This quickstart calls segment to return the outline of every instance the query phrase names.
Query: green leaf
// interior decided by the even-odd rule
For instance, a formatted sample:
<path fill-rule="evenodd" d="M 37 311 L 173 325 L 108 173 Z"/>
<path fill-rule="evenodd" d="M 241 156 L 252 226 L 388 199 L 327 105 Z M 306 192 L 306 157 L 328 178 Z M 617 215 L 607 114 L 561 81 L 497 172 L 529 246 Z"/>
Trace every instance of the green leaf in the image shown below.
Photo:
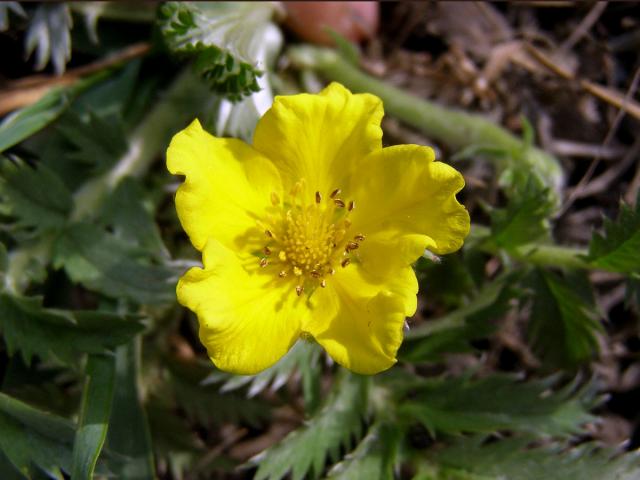
<path fill-rule="evenodd" d="M 419 326 L 408 331 L 399 354 L 402 360 L 410 362 L 431 361 L 439 359 L 443 353 L 465 352 L 471 350 L 470 341 L 488 336 L 495 330 L 491 322 L 501 316 L 511 308 L 510 302 L 517 294 L 511 284 L 515 278 L 511 275 L 498 278 L 484 286 L 467 304 L 442 317 L 428 321 Z"/>
<path fill-rule="evenodd" d="M 53 262 L 56 268 L 64 267 L 72 280 L 82 284 L 88 288 L 114 298 L 126 298 L 142 304 L 163 304 L 175 301 L 175 285 L 178 275 L 176 270 L 167 266 L 150 264 L 146 258 L 149 254 L 142 249 L 135 249 L 107 231 L 88 223 L 77 223 L 66 229 L 57 240 L 54 246 Z"/>
<path fill-rule="evenodd" d="M 143 480 L 156 479 L 152 447 L 146 413 L 141 401 L 141 394 L 138 380 L 140 365 L 140 338 L 120 347 L 116 351 L 116 371 L 114 395 L 107 439 L 107 444 L 110 455 L 108 466 L 115 478 Z"/>
<path fill-rule="evenodd" d="M 64 224 L 74 204 L 70 193 L 58 176 L 43 164 L 39 164 L 35 167 L 31 167 L 19 160 L 12 162 L 0 155 L 0 207 L 5 214 L 9 214 L 16 219 L 15 229 L 30 229 L 37 234 L 49 229 L 60 229 Z"/>
<path fill-rule="evenodd" d="M 259 466 L 254 480 L 270 479 L 278 480 L 290 473 L 292 480 L 300 480 L 304 478 L 317 478 L 323 471 L 326 459 L 336 460 L 340 448 L 349 445 L 353 436 L 361 436 L 363 418 L 367 410 L 368 378 L 343 372 L 341 377 L 334 385 L 332 391 L 323 407 L 301 427 L 291 433 L 276 445 L 252 458 L 250 463 Z"/>
<path fill-rule="evenodd" d="M 71 480 L 77 480 L 84 479 L 89 480 L 93 478 L 95 467 L 106 437 L 113 398 L 115 375 L 115 355 L 90 355 L 87 362 L 85 383 L 80 415 L 74 443 L 73 458 L 71 473 Z"/>
<path fill-rule="evenodd" d="M 37 474 L 38 469 L 51 477 L 62 480 L 63 476 L 61 470 L 66 472 L 70 471 L 74 430 L 72 423 L 62 418 L 38 410 L 7 395 L 0 392 L 0 450 L 16 469 L 28 477 Z"/>
<path fill-rule="evenodd" d="M 70 145 L 66 150 L 64 155 L 69 158 L 67 160 L 86 168 L 86 175 L 96 175 L 105 171 L 113 166 L 127 150 L 128 146 L 120 117 L 116 114 L 106 115 L 99 115 L 90 110 L 88 115 L 83 116 L 70 111 L 58 122 L 57 129 Z"/>
<path fill-rule="evenodd" d="M 24 140 L 43 128 L 52 122 L 62 114 L 70 104 L 71 96 L 70 91 L 65 88 L 54 88 L 36 102 L 9 115 L 4 119 L 0 125 L 0 153 Z"/>
<path fill-rule="evenodd" d="M 28 58 L 35 49 L 36 55 L 36 70 L 42 70 L 51 60 L 55 72 L 59 75 L 64 72 L 66 64 L 71 59 L 71 40 L 70 31 L 73 25 L 68 5 L 64 3 L 50 4 L 45 3 L 37 7 L 26 32 L 25 43 L 26 54 Z"/>
<path fill-rule="evenodd" d="M 469 432 L 493 432 L 501 430 L 521 431 L 539 435 L 568 435 L 579 431 L 582 424 L 594 419 L 588 412 L 594 403 L 593 396 L 588 389 L 575 392 L 575 386 L 571 384 L 556 392 L 550 391 L 555 379 L 521 382 L 515 376 L 499 374 L 476 380 L 471 379 L 469 375 L 456 378 L 418 379 L 402 388 L 395 387 L 396 394 L 402 393 L 397 402 L 399 415 L 409 422 L 417 420 L 432 432 L 452 433 Z"/>
<path fill-rule="evenodd" d="M 367 434 L 362 440 L 354 451 L 345 456 L 344 460 L 333 466 L 329 472 L 328 478 L 342 480 L 358 480 L 362 479 L 373 480 L 394 480 L 393 468 L 395 464 L 398 445 L 401 438 L 401 433 L 395 425 L 378 423 L 371 426 Z"/>
<path fill-rule="evenodd" d="M 209 360 L 201 361 L 182 360 L 178 358 L 166 356 L 164 364 L 167 370 L 165 383 L 156 394 L 159 398 L 173 399 L 178 406 L 183 409 L 189 418 L 199 423 L 211 426 L 228 422 L 237 423 L 243 422 L 253 426 L 259 426 L 271 415 L 268 407 L 262 402 L 257 399 L 251 399 L 233 392 L 219 393 L 215 386 L 209 385 L 204 380 L 213 367 Z M 171 407 L 166 400 L 167 408 Z"/>
<path fill-rule="evenodd" d="M 265 48 L 265 37 L 272 35 L 275 28 L 270 20 L 278 6 L 266 3 L 216 2 L 198 4 L 189 2 L 167 2 L 159 8 L 159 23 L 165 42 L 170 50 L 175 53 L 193 56 L 195 69 L 204 77 L 214 91 L 232 100 L 239 100 L 243 97 L 259 90 L 257 79 L 262 73 L 257 64 L 261 49 Z"/>
<path fill-rule="evenodd" d="M 619 215 L 615 222 L 605 218 L 603 234 L 594 233 L 590 243 L 587 259 L 594 267 L 626 274 L 640 273 L 640 234 L 640 201 L 637 201 L 635 208 L 621 203 Z"/>
<path fill-rule="evenodd" d="M 117 238 L 133 246 L 143 249 L 155 258 L 162 259 L 169 259 L 169 254 L 162 240 L 158 227 L 152 214 L 145 204 L 145 193 L 138 181 L 132 178 L 125 178 L 105 201 L 100 211 L 96 216 L 98 221 L 101 225 L 110 229 Z"/>
<path fill-rule="evenodd" d="M 540 180 L 525 169 L 516 170 L 512 169 L 504 173 L 512 177 L 508 182 L 511 187 L 507 193 L 509 198 L 506 208 L 494 210 L 491 215 L 491 235 L 489 241 L 498 247 L 508 250 L 512 250 L 519 246 L 548 238 L 549 232 L 549 224 L 548 219 L 554 210 L 554 204 L 549 195 L 548 189 L 543 186 Z"/>
<path fill-rule="evenodd" d="M 528 330 L 528 336 L 535 350 L 548 365 L 573 367 L 592 358 L 598 349 L 596 334 L 603 330 L 589 281 L 585 274 L 578 272 L 566 273 L 564 278 L 550 271 L 534 270 L 527 280 L 533 291 L 533 301 Z"/>
<path fill-rule="evenodd" d="M 0 325 L 10 356 L 20 349 L 25 362 L 29 364 L 34 354 L 44 358 L 50 354 L 66 362 L 71 362 L 84 353 L 102 354 L 125 342 L 144 328 L 140 323 L 132 319 L 109 313 L 93 311 L 68 311 L 42 308 L 41 299 L 15 296 L 0 292 Z"/>
<path fill-rule="evenodd" d="M 532 448 L 530 438 L 510 438 L 493 441 L 487 441 L 486 437 L 477 436 L 466 438 L 457 438 L 455 442 L 443 449 L 433 451 L 428 458 L 439 466 L 437 474 L 432 466 L 423 466 L 425 472 L 430 470 L 432 474 L 419 477 L 423 480 L 542 480 L 566 480 L 570 479 L 589 480 L 634 480 L 640 477 L 640 456 L 637 452 L 616 456 L 610 450 L 598 449 L 594 444 L 584 444 L 564 451 L 556 444 Z"/>

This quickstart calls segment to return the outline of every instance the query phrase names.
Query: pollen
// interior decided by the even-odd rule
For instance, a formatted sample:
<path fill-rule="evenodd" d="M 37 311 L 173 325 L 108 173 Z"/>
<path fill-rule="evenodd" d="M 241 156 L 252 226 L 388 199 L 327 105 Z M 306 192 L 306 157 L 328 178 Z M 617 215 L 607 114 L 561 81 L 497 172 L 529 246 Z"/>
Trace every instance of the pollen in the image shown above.
<path fill-rule="evenodd" d="M 335 274 L 338 265 L 344 268 L 354 261 L 358 261 L 356 251 L 365 237 L 362 233 L 350 231 L 352 223 L 349 218 L 355 201 L 337 198 L 343 191 L 338 188 L 323 192 L 308 189 L 305 180 L 300 180 L 294 184 L 289 193 L 282 200 L 274 191 L 270 196 L 272 209 L 267 217 L 258 222 L 267 237 L 262 247 L 262 253 L 267 256 L 260 259 L 260 266 L 273 273 L 279 281 L 290 282 L 297 295 L 301 296 L 305 292 L 309 294 L 317 287 L 326 288 L 328 277 Z"/>

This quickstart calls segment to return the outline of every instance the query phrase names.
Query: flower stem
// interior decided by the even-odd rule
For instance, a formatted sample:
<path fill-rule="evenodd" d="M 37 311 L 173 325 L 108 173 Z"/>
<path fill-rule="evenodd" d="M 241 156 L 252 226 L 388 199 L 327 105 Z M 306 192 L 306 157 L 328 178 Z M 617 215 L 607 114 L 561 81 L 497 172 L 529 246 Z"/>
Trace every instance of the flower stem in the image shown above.
<path fill-rule="evenodd" d="M 503 153 L 489 157 L 501 169 L 512 165 L 520 160 L 528 165 L 545 180 L 545 184 L 553 189 L 558 197 L 564 182 L 564 174 L 557 159 L 537 148 L 530 146 L 503 128 L 480 115 L 472 114 L 443 107 L 405 92 L 365 73 L 333 50 L 304 45 L 290 48 L 288 54 L 293 64 L 301 68 L 307 68 L 317 71 L 325 77 L 342 83 L 354 92 L 366 92 L 375 94 L 383 100 L 386 111 L 408 124 L 418 129 L 431 138 L 441 142 L 456 150 L 473 147 Z"/>

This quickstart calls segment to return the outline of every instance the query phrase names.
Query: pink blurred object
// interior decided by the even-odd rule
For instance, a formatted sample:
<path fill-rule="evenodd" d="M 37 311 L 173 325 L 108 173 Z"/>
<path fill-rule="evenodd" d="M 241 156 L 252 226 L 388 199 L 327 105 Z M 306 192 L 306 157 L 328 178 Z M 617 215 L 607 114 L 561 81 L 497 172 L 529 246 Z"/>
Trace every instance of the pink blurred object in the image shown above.
<path fill-rule="evenodd" d="M 325 45 L 333 45 L 334 43 L 326 28 L 332 29 L 349 40 L 358 42 L 372 38 L 377 31 L 379 19 L 379 6 L 377 2 L 364 2 L 347 1 L 343 2 L 284 2 L 287 13 L 286 23 L 292 31 L 304 40 L 314 43 Z"/>

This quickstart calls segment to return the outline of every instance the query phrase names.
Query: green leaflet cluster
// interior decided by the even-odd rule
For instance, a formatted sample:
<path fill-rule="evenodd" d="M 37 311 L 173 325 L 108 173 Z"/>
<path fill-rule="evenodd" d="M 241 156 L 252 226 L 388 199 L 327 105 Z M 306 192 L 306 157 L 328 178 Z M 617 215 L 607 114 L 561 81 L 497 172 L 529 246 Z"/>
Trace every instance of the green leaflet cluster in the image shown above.
<path fill-rule="evenodd" d="M 202 76 L 213 91 L 233 101 L 237 101 L 260 90 L 257 78 L 263 74 L 264 65 L 257 65 L 258 52 L 261 47 L 263 33 L 273 15 L 275 6 L 267 3 L 249 5 L 245 4 L 173 2 L 167 2 L 159 8 L 159 21 L 161 30 L 167 46 L 171 52 L 187 57 L 193 58 L 194 68 Z"/>

